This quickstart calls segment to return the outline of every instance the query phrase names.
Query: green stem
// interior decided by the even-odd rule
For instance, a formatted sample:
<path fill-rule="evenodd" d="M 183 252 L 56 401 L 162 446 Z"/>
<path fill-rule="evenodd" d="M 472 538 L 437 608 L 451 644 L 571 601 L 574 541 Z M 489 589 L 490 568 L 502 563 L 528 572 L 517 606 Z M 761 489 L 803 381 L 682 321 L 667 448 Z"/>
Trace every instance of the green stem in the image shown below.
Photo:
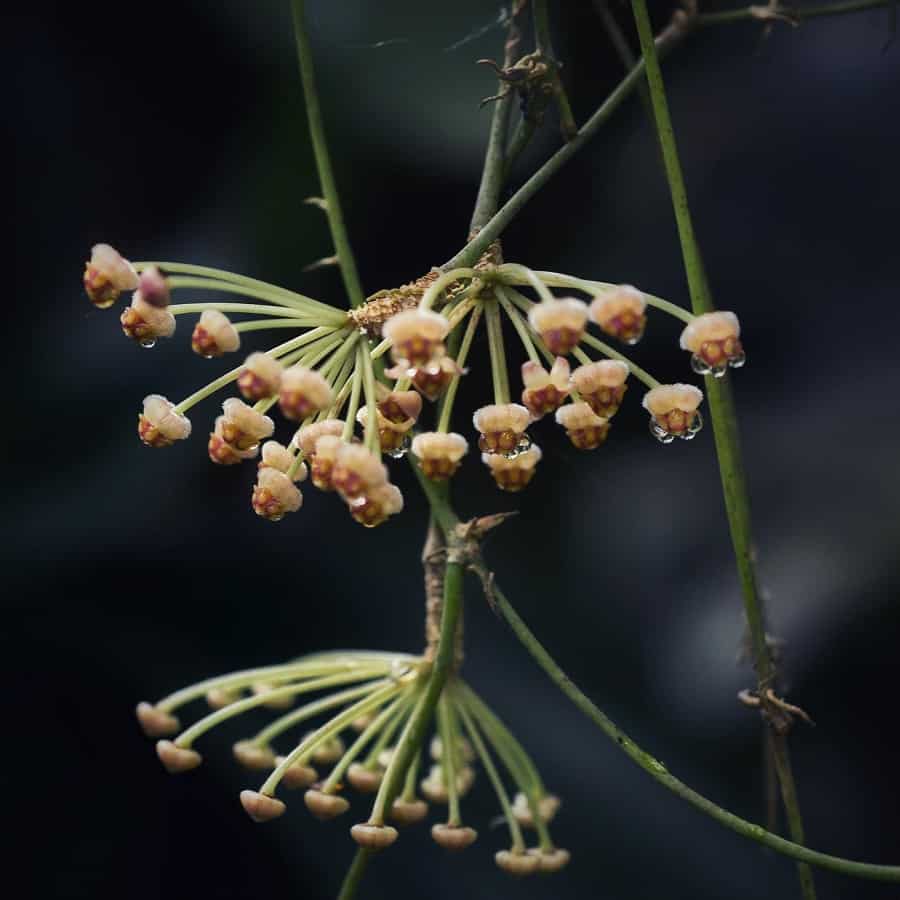
<path fill-rule="evenodd" d="M 557 104 L 561 130 L 566 140 L 570 140 L 576 135 L 578 131 L 570 103 L 560 78 L 559 71 L 560 67 L 554 54 L 550 32 L 547 0 L 533 0 L 533 18 L 535 37 L 535 45 L 537 52 L 544 57 L 551 69 L 554 97 Z"/>
<path fill-rule="evenodd" d="M 355 896 L 369 862 L 372 857 L 374 851 L 361 847 L 356 852 L 343 882 L 337 900 L 352 900 Z"/>
<path fill-rule="evenodd" d="M 381 785 L 369 820 L 371 824 L 382 826 L 385 813 L 401 790 L 407 770 L 420 749 L 445 684 L 453 666 L 457 626 L 463 604 L 463 565 L 452 560 L 452 550 L 444 571 L 444 588 L 440 635 L 432 669 L 423 693 L 401 735 Z"/>
<path fill-rule="evenodd" d="M 438 422 L 436 428 L 436 432 L 447 432 L 450 425 L 452 411 L 461 376 L 460 374 L 455 374 L 452 379 L 443 398 Z M 460 370 L 464 368 L 467 356 L 482 315 L 482 306 L 478 305 L 473 309 L 459 348 L 456 358 L 456 362 Z"/>
<path fill-rule="evenodd" d="M 305 22 L 305 0 L 292 0 L 294 31 L 301 77 L 310 131 L 319 178 L 326 203 L 326 212 L 334 246 L 340 265 L 341 274 L 351 307 L 356 307 L 364 303 L 365 299 L 344 222 L 338 193 L 331 164 L 316 87 L 312 53 Z"/>
<path fill-rule="evenodd" d="M 513 92 L 511 91 L 494 105 L 481 179 L 474 210 L 470 223 L 470 236 L 481 230 L 495 213 L 497 209 L 505 175 L 505 150 L 511 104 Z M 470 258 L 470 264 L 474 264 L 480 256 L 481 252 Z M 505 88 L 504 82 L 500 82 L 500 90 Z M 487 249 L 486 243 L 483 249 Z"/>
<path fill-rule="evenodd" d="M 778 4 L 771 12 L 782 16 L 766 14 L 767 6 L 750 6 L 732 10 L 702 14 L 696 17 L 696 24 L 701 26 L 736 23 L 753 20 L 758 21 L 771 21 L 780 17 L 789 22 L 801 22 L 805 20 L 820 17 L 844 15 L 875 8 L 890 6 L 893 0 L 847 0 L 847 2 L 832 3 L 813 7 L 797 8 Z"/>
<path fill-rule="evenodd" d="M 502 329 L 502 323 L 498 301 L 492 297 L 484 303 L 489 348 L 495 404 L 509 404 L 510 398 L 507 364 Z"/>
<path fill-rule="evenodd" d="M 766 639 L 763 604 L 758 592 L 752 554 L 751 527 L 748 497 L 739 443 L 736 412 L 727 380 L 707 377 L 706 384 L 727 513 L 742 591 L 745 612 L 752 641 L 756 672 L 761 694 L 771 685 L 774 673 Z M 662 154 L 676 219 L 693 310 L 697 315 L 714 310 L 712 298 L 693 224 L 663 80 L 645 0 L 632 0 L 632 7 L 640 41 Z M 782 742 L 781 749 L 784 764 L 776 767 L 780 782 L 791 836 L 798 845 L 804 838 L 801 815 L 786 742 Z M 802 893 L 806 900 L 816 900 L 811 871 L 801 862 L 798 869 Z"/>

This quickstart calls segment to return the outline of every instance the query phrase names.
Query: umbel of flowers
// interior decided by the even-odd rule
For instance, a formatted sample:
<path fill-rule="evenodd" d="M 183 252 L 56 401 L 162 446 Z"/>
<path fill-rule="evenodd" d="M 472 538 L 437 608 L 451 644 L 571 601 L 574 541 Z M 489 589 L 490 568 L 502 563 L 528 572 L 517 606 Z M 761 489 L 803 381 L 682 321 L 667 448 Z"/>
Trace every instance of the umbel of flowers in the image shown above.
<path fill-rule="evenodd" d="M 436 733 L 425 755 L 417 752 L 402 771 L 393 772 L 402 758 L 397 748 L 407 737 L 408 726 L 432 671 L 429 657 L 370 652 L 339 653 L 311 655 L 287 664 L 233 673 L 191 685 L 153 704 L 139 703 L 136 714 L 146 735 L 157 739 L 157 756 L 170 773 L 183 773 L 201 766 L 202 757 L 197 747 L 213 729 L 254 709 L 267 708 L 278 714 L 266 727 L 234 743 L 233 752 L 238 763 L 262 780 L 256 788 L 241 791 L 240 801 L 247 814 L 257 823 L 276 819 L 286 811 L 285 795 L 300 790 L 307 810 L 320 821 L 337 818 L 350 810 L 347 787 L 373 801 L 367 818 L 349 828 L 353 839 L 364 848 L 383 849 L 397 841 L 401 829 L 425 822 L 433 806 L 440 812 L 430 831 L 435 843 L 458 852 L 476 842 L 479 833 L 463 819 L 462 802 L 483 773 L 492 787 L 509 832 L 510 847 L 495 854 L 497 866 L 515 875 L 557 871 L 569 861 L 568 851 L 555 847 L 548 828 L 561 803 L 557 797 L 547 792 L 533 761 L 499 718 L 456 672 L 444 686 L 436 709 Z M 185 729 L 177 716 L 185 706 L 206 700 L 208 711 Z M 391 784 L 403 785 L 394 795 L 389 794 Z M 530 833 L 537 841 L 529 847 Z"/>
<path fill-rule="evenodd" d="M 731 311 L 698 315 L 635 288 L 499 263 L 489 256 L 475 267 L 434 273 L 395 291 L 381 291 L 357 310 L 341 310 L 291 290 L 223 270 L 172 262 L 130 263 L 109 245 L 96 245 L 85 269 L 84 286 L 90 300 L 101 310 L 112 306 L 122 293 L 133 292 L 120 318 L 124 333 L 145 348 L 174 335 L 179 315 L 199 315 L 190 339 L 193 352 L 211 360 L 239 351 L 244 332 L 281 331 L 287 339 L 264 351 L 253 351 L 235 366 L 177 403 L 155 393 L 147 396 L 138 419 L 138 436 L 150 447 L 167 447 L 192 435 L 188 411 L 211 395 L 235 385 L 240 396 L 227 396 L 209 431 L 208 456 L 222 467 L 258 460 L 259 472 L 250 503 L 259 517 L 276 522 L 303 506 L 302 482 L 341 497 L 353 519 L 367 527 L 378 526 L 403 509 L 403 499 L 384 461 L 411 453 L 426 478 L 437 481 L 453 478 L 475 441 L 484 467 L 502 491 L 520 491 L 532 481 L 543 455 L 531 436 L 544 418 L 559 425 L 575 448 L 594 451 L 608 439 L 613 419 L 635 378 L 647 388 L 642 399 L 652 434 L 663 443 L 693 438 L 701 427 L 702 390 L 684 383 L 663 384 L 590 330 L 632 346 L 644 334 L 649 309 L 663 311 L 683 322 L 680 340 L 695 372 L 717 377 L 745 362 L 738 319 Z M 484 325 L 494 395 L 454 424 L 455 400 L 478 330 Z M 510 370 L 505 344 L 512 332 L 528 357 L 520 372 Z M 295 430 L 275 441 L 276 421 L 268 415 L 276 408 Z M 171 302 L 179 291 L 204 291 L 217 299 Z M 557 289 L 583 296 L 557 296 Z M 392 365 L 381 367 L 387 353 Z"/>

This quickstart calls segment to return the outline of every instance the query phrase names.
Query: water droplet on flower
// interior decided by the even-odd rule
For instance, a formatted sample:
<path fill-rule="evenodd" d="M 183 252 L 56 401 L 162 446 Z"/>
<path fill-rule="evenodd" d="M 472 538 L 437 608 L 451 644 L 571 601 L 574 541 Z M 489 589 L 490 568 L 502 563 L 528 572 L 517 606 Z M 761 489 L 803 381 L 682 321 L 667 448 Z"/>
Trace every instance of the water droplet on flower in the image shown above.
<path fill-rule="evenodd" d="M 142 348 L 149 349 L 153 348 L 156 344 L 156 340 L 153 338 L 144 338 L 139 341 L 139 344 Z"/>
<path fill-rule="evenodd" d="M 269 515 L 268 520 L 272 522 L 277 522 L 281 521 L 284 517 L 283 515 L 278 515 L 276 516 L 270 516 Z"/>
<path fill-rule="evenodd" d="M 703 375 L 709 374 L 711 370 L 709 366 L 703 358 L 696 354 L 691 356 L 691 368 L 696 374 Z"/>
<path fill-rule="evenodd" d="M 674 436 L 659 425 L 655 419 L 651 418 L 649 422 L 649 429 L 651 434 L 660 442 L 664 444 L 669 444 L 673 442 Z"/>
<path fill-rule="evenodd" d="M 366 504 L 367 500 L 365 496 L 358 496 L 360 497 L 353 498 L 348 501 L 348 505 L 352 508 L 360 508 Z"/>
<path fill-rule="evenodd" d="M 746 355 L 744 352 L 740 352 L 740 353 L 732 357 L 729 361 L 729 365 L 733 368 L 740 368 L 744 366 L 746 362 Z"/>
<path fill-rule="evenodd" d="M 687 431 L 682 434 L 681 438 L 685 440 L 692 440 L 703 427 L 703 418 L 699 411 L 697 411 L 692 422 Z"/>
<path fill-rule="evenodd" d="M 393 449 L 387 451 L 387 455 L 395 459 L 401 459 L 407 455 L 410 447 L 411 439 L 409 435 L 405 435 L 402 440 L 399 446 Z"/>

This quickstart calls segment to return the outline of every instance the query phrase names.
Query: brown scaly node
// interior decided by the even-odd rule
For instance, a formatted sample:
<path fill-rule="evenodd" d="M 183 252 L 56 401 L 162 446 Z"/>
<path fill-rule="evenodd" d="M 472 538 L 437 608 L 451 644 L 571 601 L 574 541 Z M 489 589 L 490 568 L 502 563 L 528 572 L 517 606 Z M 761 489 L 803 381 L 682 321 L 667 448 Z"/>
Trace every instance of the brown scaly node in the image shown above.
<path fill-rule="evenodd" d="M 371 338 L 381 338 L 381 326 L 391 317 L 402 311 L 416 308 L 427 290 L 440 275 L 442 270 L 436 268 L 414 281 L 396 288 L 381 290 L 370 296 L 364 304 L 348 312 L 348 319 Z M 503 263 L 500 241 L 495 241 L 488 248 L 473 268 L 477 270 L 486 270 Z M 464 287 L 460 282 L 448 287 L 445 292 L 446 301 L 451 300 Z M 477 234 L 476 230 L 470 236 L 470 240 Z"/>
<path fill-rule="evenodd" d="M 813 726 L 814 722 L 808 714 L 799 706 L 792 704 L 777 696 L 773 688 L 769 687 L 759 690 L 744 689 L 737 694 L 740 702 L 749 707 L 759 709 L 764 718 L 778 735 L 786 735 L 792 728 L 795 716 L 801 719 L 807 724 Z"/>

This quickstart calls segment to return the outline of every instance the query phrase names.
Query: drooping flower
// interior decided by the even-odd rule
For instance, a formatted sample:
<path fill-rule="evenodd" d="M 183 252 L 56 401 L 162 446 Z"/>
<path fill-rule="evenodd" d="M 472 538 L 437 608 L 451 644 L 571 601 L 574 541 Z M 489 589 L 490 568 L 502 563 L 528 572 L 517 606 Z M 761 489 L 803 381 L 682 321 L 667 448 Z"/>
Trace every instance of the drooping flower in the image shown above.
<path fill-rule="evenodd" d="M 488 468 L 498 487 L 502 490 L 510 492 L 518 492 L 528 485 L 534 476 L 536 466 L 542 457 L 542 452 L 536 444 L 532 444 L 528 449 L 512 457 L 507 457 L 502 454 L 492 453 L 482 453 L 482 461 Z"/>
<path fill-rule="evenodd" d="M 319 372 L 300 365 L 294 365 L 282 371 L 278 404 L 284 416 L 292 421 L 301 421 L 313 414 L 327 408 L 332 401 L 333 395 L 330 385 Z"/>
<path fill-rule="evenodd" d="M 669 443 L 676 437 L 684 439 L 691 439 L 703 425 L 698 409 L 703 399 L 703 394 L 696 386 L 684 384 L 658 385 L 645 394 L 642 403 L 651 416 L 650 429 L 656 438 L 664 443 Z"/>
<path fill-rule="evenodd" d="M 147 445 L 153 447 L 164 447 L 172 445 L 174 441 L 186 439 L 191 434 L 191 424 L 189 419 L 182 414 L 175 412 L 175 405 L 162 395 L 152 394 L 143 399 L 143 412 L 139 415 L 138 433 L 141 440 Z"/>
<path fill-rule="evenodd" d="M 717 311 L 700 315 L 685 327 L 680 337 L 680 347 L 692 353 L 691 362 L 693 370 L 699 374 L 712 374 L 718 377 L 724 374 L 729 366 L 737 368 L 743 365 L 746 359 L 740 339 L 740 326 L 738 318 L 733 312 Z"/>
<path fill-rule="evenodd" d="M 587 402 L 582 401 L 565 405 L 559 408 L 556 413 L 556 421 L 564 428 L 571 443 L 578 449 L 587 450 L 596 448 L 604 442 L 608 434 L 609 424 L 606 418 L 597 415 Z"/>
<path fill-rule="evenodd" d="M 376 416 L 381 450 L 385 453 L 393 453 L 403 448 L 408 439 L 407 434 L 415 424 L 421 409 L 421 398 L 414 390 L 390 393 L 386 399 L 376 404 Z M 357 422 L 364 427 L 368 427 L 368 408 L 364 406 L 357 411 Z"/>
<path fill-rule="evenodd" d="M 333 474 L 339 452 L 345 444 L 340 434 L 323 433 L 316 438 L 312 455 L 308 457 L 311 461 L 311 480 L 314 486 L 323 491 L 334 491 Z M 341 422 L 341 432 L 344 426 Z M 303 443 L 307 443 L 306 438 Z"/>
<path fill-rule="evenodd" d="M 431 480 L 440 481 L 450 478 L 458 469 L 463 456 L 468 452 L 468 444 L 464 437 L 457 433 L 424 432 L 417 435 L 412 441 L 411 450 L 418 460 L 423 474 Z"/>
<path fill-rule="evenodd" d="M 353 519 L 366 527 L 375 527 L 386 521 L 389 517 L 399 513 L 403 510 L 404 503 L 402 494 L 399 488 L 392 484 L 386 482 L 370 488 L 355 497 L 347 498 L 348 506 Z"/>
<path fill-rule="evenodd" d="M 395 362 L 408 368 L 417 368 L 423 366 L 444 353 L 444 339 L 450 329 L 446 318 L 430 310 L 412 309 L 402 311 L 389 318 L 382 327 L 382 336 L 392 342 L 391 355 Z"/>
<path fill-rule="evenodd" d="M 621 285 L 614 289 L 596 296 L 590 306 L 590 318 L 606 333 L 628 344 L 636 344 L 643 334 L 646 323 L 646 302 L 642 293 L 631 285 Z"/>
<path fill-rule="evenodd" d="M 362 444 L 345 444 L 340 447 L 331 476 L 332 485 L 347 499 L 354 499 L 387 482 L 388 478 L 387 469 L 378 457 Z"/>
<path fill-rule="evenodd" d="M 564 356 L 575 348 L 584 334 L 588 317 L 588 307 L 584 302 L 572 297 L 566 297 L 541 302 L 532 306 L 529 311 L 529 321 L 533 329 L 539 334 L 549 350 L 555 355 Z"/>
<path fill-rule="evenodd" d="M 571 379 L 572 385 L 581 397 L 599 417 L 611 418 L 617 411 L 627 388 L 626 380 L 629 374 L 629 367 L 619 360 L 602 360 L 583 365 L 574 370 Z"/>
<path fill-rule="evenodd" d="M 169 291 L 165 278 L 156 267 L 150 267 L 141 272 L 138 288 L 132 296 L 131 305 L 122 312 L 120 319 L 124 334 L 145 346 L 152 346 L 157 339 L 170 337 L 176 329 L 176 318 L 168 311 L 169 299 Z"/>
<path fill-rule="evenodd" d="M 308 469 L 305 463 L 301 462 L 295 467 L 296 458 L 289 448 L 272 439 L 262 444 L 262 456 L 259 463 L 259 468 L 271 467 L 287 475 L 293 466 L 292 480 L 296 482 L 303 482 L 308 477 Z"/>
<path fill-rule="evenodd" d="M 239 377 L 237 383 L 240 391 L 246 400 L 255 402 L 275 396 L 279 392 L 283 367 L 280 361 L 265 353 L 255 351 L 246 358 L 244 368 Z"/>
<path fill-rule="evenodd" d="M 223 415 L 216 418 L 213 430 L 210 434 L 208 444 L 208 454 L 211 461 L 220 465 L 234 465 L 246 460 L 255 458 L 259 452 L 258 444 L 253 445 L 247 449 L 240 449 L 225 439 L 224 430 L 226 419 Z"/>
<path fill-rule="evenodd" d="M 194 352 L 206 358 L 213 358 L 237 350 L 240 345 L 240 336 L 227 316 L 218 310 L 210 309 L 203 312 L 192 334 L 191 346 Z"/>
<path fill-rule="evenodd" d="M 479 447 L 484 453 L 500 453 L 507 454 L 515 452 L 519 448 L 531 419 L 531 414 L 527 408 L 519 404 L 508 403 L 487 405 L 476 410 L 473 419 L 474 426 L 480 432 Z"/>
<path fill-rule="evenodd" d="M 413 386 L 430 401 L 434 402 L 441 396 L 455 376 L 464 373 L 457 364 L 455 360 L 448 356 L 441 356 L 416 368 L 412 377 Z"/>
<path fill-rule="evenodd" d="M 286 513 L 297 511 L 302 506 L 302 494 L 287 475 L 276 469 L 268 466 L 260 469 L 258 473 L 252 496 L 252 506 L 257 515 L 274 522 L 280 521 Z"/>
<path fill-rule="evenodd" d="M 271 436 L 274 430 L 274 424 L 271 418 L 257 411 L 238 398 L 234 397 L 226 399 L 223 403 L 223 420 L 221 424 L 221 434 L 225 441 L 237 449 L 242 451 L 255 448 L 262 440 Z"/>
<path fill-rule="evenodd" d="M 135 290 L 139 283 L 139 276 L 133 266 L 108 244 L 96 244 L 92 249 L 91 259 L 86 263 L 83 281 L 88 298 L 97 308 L 106 309 L 113 305 L 122 292 Z"/>
<path fill-rule="evenodd" d="M 540 363 L 528 361 L 523 364 L 521 369 L 524 386 L 522 401 L 535 419 L 555 411 L 564 401 L 569 392 L 570 367 L 568 361 L 563 357 L 557 357 L 549 373 Z"/>

